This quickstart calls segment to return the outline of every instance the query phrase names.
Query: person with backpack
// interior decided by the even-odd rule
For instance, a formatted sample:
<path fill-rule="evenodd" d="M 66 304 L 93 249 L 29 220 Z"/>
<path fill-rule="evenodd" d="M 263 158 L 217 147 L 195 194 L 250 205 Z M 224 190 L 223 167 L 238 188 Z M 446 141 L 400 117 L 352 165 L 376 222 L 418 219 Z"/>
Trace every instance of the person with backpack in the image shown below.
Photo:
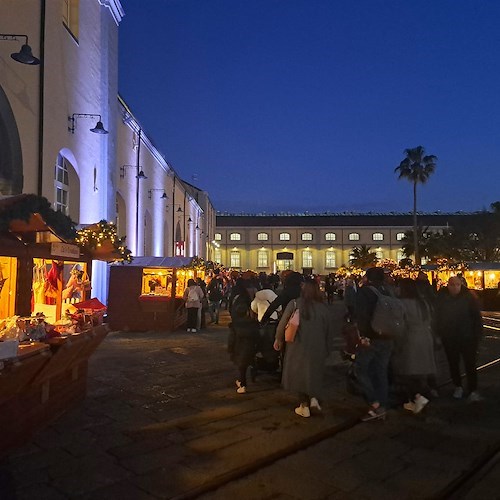
<path fill-rule="evenodd" d="M 384 269 L 380 267 L 368 268 L 365 274 L 365 284 L 357 290 L 355 305 L 357 323 L 361 338 L 360 344 L 356 353 L 355 367 L 359 382 L 369 407 L 367 413 L 361 417 L 362 422 L 385 418 L 388 401 L 389 386 L 388 371 L 389 363 L 393 349 L 393 337 L 384 331 L 376 331 L 372 325 L 377 304 L 381 296 L 390 297 L 390 292 L 384 287 Z"/>
<path fill-rule="evenodd" d="M 221 304 L 224 294 L 224 284 L 222 280 L 219 276 L 219 271 L 215 269 L 214 275 L 207 288 L 207 295 L 208 299 L 209 311 L 212 323 L 218 324 L 219 320 L 219 315 Z"/>
<path fill-rule="evenodd" d="M 197 332 L 198 315 L 199 310 L 201 310 L 204 294 L 201 288 L 196 283 L 194 279 L 189 279 L 187 285 L 188 285 L 184 292 L 183 297 L 187 311 L 187 331 L 195 333 Z"/>

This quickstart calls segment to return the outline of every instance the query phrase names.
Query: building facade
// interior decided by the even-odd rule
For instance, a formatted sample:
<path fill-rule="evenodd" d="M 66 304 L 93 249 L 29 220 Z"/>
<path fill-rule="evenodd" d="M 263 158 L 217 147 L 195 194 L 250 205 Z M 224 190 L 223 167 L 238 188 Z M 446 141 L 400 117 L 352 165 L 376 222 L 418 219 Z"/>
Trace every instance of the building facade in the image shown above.
<path fill-rule="evenodd" d="M 387 214 L 373 215 L 358 215 L 259 216 L 233 215 L 218 215 L 214 241 L 216 247 L 214 260 L 228 267 L 239 269 L 249 269 L 267 273 L 290 269 L 301 272 L 326 275 L 343 266 L 348 266 L 353 248 L 362 245 L 370 246 L 370 251 L 375 252 L 378 259 L 391 259 L 398 262 L 404 257 L 402 248 L 405 231 L 412 229 L 412 214 Z M 458 214 L 428 214 L 419 216 L 419 223 L 430 231 L 438 231 L 460 223 L 461 218 L 470 216 Z"/>
<path fill-rule="evenodd" d="M 55 209 L 63 212 L 79 225 L 91 224 L 104 219 L 117 224 L 119 236 L 127 236 L 126 243 L 134 255 L 170 256 L 175 255 L 207 257 L 215 226 L 215 212 L 208 195 L 194 186 L 186 185 L 151 142 L 133 113 L 118 95 L 118 49 L 119 25 L 124 13 L 119 0 L 1 0 L 0 16 L 3 32 L 0 36 L 0 196 L 31 193 L 46 197 Z M 96 261 L 93 266 L 92 295 L 105 302 L 107 298 L 107 265 Z M 13 55 L 20 52 L 23 45 L 29 45 L 39 64 L 34 60 L 21 64 Z"/>

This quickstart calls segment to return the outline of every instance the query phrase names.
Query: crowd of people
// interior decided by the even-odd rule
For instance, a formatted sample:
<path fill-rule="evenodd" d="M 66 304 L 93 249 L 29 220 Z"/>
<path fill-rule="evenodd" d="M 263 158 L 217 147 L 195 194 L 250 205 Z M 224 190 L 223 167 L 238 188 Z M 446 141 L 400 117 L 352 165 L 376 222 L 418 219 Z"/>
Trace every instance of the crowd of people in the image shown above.
<path fill-rule="evenodd" d="M 320 411 L 325 361 L 334 348 L 333 340 L 334 318 L 330 305 L 334 300 L 342 302 L 345 309 L 344 328 L 355 341 L 352 355 L 353 371 L 368 407 L 361 420 L 366 421 L 384 419 L 388 406 L 400 406 L 410 413 L 420 413 L 432 399 L 438 397 L 436 351 L 444 349 L 454 387 L 453 398 L 476 402 L 482 399 L 478 391 L 476 364 L 478 347 L 482 334 L 482 321 L 479 301 L 460 276 L 453 276 L 437 291 L 421 271 L 415 279 L 408 278 L 394 279 L 390 272 L 381 267 L 371 267 L 360 280 L 348 279 L 343 281 L 342 294 L 335 289 L 334 280 L 327 277 L 321 285 L 319 278 L 288 271 L 281 275 L 251 274 L 247 277 L 214 270 L 207 285 L 203 280 L 189 280 L 184 296 L 188 315 L 187 330 L 192 333 L 204 328 L 205 312 L 209 313 L 211 322 L 217 325 L 221 307 L 228 309 L 231 317 L 229 328 L 228 350 L 237 369 L 236 390 L 240 395 L 247 392 L 249 371 L 253 380 L 261 369 L 277 373 L 285 390 L 296 393 L 298 397 L 295 414 L 307 418 L 314 411 Z M 396 305 L 403 322 L 399 334 L 374 328 L 374 317 L 385 307 L 385 315 L 395 314 L 386 304 Z M 292 315 L 300 317 L 297 333 L 293 341 L 285 341 Z M 464 363 L 467 386 L 463 388 L 460 367 Z"/>

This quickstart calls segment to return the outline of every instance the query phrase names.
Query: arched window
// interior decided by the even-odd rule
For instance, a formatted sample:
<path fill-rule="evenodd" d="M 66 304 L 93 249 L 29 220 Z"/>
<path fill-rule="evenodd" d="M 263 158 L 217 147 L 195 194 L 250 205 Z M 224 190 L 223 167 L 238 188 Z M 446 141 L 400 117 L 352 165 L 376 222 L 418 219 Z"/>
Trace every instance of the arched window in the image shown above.
<path fill-rule="evenodd" d="M 398 241 L 402 241 L 404 239 L 405 235 L 405 233 L 404 232 L 400 232 L 396 234 L 396 240 Z"/>
<path fill-rule="evenodd" d="M 357 241 L 361 238 L 360 237 L 359 233 L 350 233 L 348 237 L 349 240 L 352 241 Z"/>
<path fill-rule="evenodd" d="M 215 233 L 214 238 L 215 241 L 220 241 L 222 240 L 222 236 L 221 233 Z"/>
<path fill-rule="evenodd" d="M 328 241 L 335 241 L 336 239 L 336 234 L 330 232 L 325 234 L 325 240 Z"/>
<path fill-rule="evenodd" d="M 373 241 L 382 241 L 384 240 L 384 236 L 383 233 L 377 232 L 378 233 L 373 233 L 372 237 Z"/>
<path fill-rule="evenodd" d="M 69 215 L 69 194 L 70 190 L 69 181 L 69 169 L 65 158 L 59 153 L 55 167 L 55 210 L 61 212 L 66 215 Z"/>
<path fill-rule="evenodd" d="M 240 241 L 241 239 L 241 234 L 239 233 L 231 233 L 230 236 L 230 240 L 233 241 Z"/>
<path fill-rule="evenodd" d="M 290 234 L 288 233 L 280 233 L 279 237 L 280 241 L 289 241 L 290 239 Z"/>
<path fill-rule="evenodd" d="M 260 241 L 267 241 L 269 237 L 267 233 L 261 232 L 263 233 L 258 233 L 257 238 Z"/>
<path fill-rule="evenodd" d="M 313 239 L 313 234 L 308 232 L 304 232 L 306 233 L 302 233 L 301 238 L 304 241 L 312 241 Z"/>

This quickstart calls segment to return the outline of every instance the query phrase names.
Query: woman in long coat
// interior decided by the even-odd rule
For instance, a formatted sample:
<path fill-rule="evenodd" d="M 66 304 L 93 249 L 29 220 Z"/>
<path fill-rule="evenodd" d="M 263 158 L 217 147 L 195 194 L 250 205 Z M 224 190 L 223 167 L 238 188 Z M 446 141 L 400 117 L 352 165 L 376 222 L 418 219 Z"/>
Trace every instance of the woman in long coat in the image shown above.
<path fill-rule="evenodd" d="M 318 399 L 323 387 L 323 377 L 325 361 L 330 350 L 331 328 L 331 316 L 328 308 L 323 302 L 323 298 L 318 284 L 312 280 L 307 280 L 303 283 L 300 298 L 289 302 L 277 327 L 274 348 L 280 351 L 285 345 L 285 327 L 295 308 L 299 308 L 300 321 L 295 340 L 286 344 L 282 380 L 283 387 L 289 391 L 298 393 L 300 405 L 295 409 L 295 413 L 303 417 L 309 417 L 311 407 L 321 410 Z"/>
<path fill-rule="evenodd" d="M 432 330 L 431 306 L 419 295 L 417 285 L 414 280 L 408 278 L 399 281 L 400 298 L 404 308 L 406 329 L 403 337 L 397 340 L 395 349 L 393 353 L 393 367 L 395 374 L 405 379 L 406 383 L 408 402 L 403 405 L 405 409 L 414 413 L 419 413 L 429 401 L 424 395 L 428 390 L 427 382 L 431 376 L 436 376 L 436 366 L 434 350 L 434 340 Z"/>

